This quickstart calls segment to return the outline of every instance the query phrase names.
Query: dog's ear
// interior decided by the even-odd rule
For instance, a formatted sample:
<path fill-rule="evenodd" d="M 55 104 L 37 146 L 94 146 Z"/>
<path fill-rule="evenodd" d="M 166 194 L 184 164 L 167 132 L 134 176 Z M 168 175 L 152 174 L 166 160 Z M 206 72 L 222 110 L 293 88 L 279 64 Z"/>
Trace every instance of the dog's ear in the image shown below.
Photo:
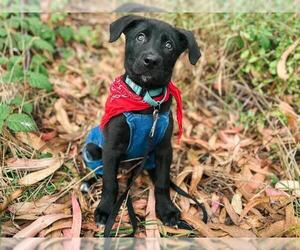
<path fill-rule="evenodd" d="M 189 60 L 192 65 L 195 65 L 201 56 L 201 54 L 198 45 L 194 36 L 192 32 L 187 30 L 181 29 L 177 29 L 180 35 L 183 45 L 184 50 L 187 49 L 188 49 Z"/>
<path fill-rule="evenodd" d="M 112 23 L 110 25 L 110 37 L 109 42 L 113 42 L 117 40 L 121 35 L 127 29 L 134 23 L 137 21 L 140 21 L 145 19 L 144 17 L 133 15 L 126 15 L 128 16 L 124 16 L 118 19 Z"/>

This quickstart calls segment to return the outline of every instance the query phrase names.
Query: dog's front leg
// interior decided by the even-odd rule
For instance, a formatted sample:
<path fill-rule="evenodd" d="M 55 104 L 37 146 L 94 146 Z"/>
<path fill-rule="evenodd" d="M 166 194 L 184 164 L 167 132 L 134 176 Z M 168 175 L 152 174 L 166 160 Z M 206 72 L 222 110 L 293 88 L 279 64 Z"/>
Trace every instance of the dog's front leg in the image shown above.
<path fill-rule="evenodd" d="M 125 119 L 122 115 L 112 119 L 107 126 L 104 131 L 105 140 L 106 142 L 103 147 L 103 185 L 101 201 L 97 207 L 95 211 L 95 222 L 99 225 L 105 225 L 109 215 L 116 200 L 118 192 L 118 188 L 117 175 L 119 165 L 122 157 L 126 151 L 128 145 L 129 137 L 129 129 Z"/>
<path fill-rule="evenodd" d="M 156 166 L 154 174 L 155 193 L 156 207 L 156 213 L 163 223 L 170 226 L 174 226 L 178 224 L 179 219 L 180 215 L 180 211 L 175 207 L 170 198 L 170 167 L 172 160 L 172 150 L 171 139 L 173 128 L 173 122 L 172 115 L 170 115 L 170 119 L 169 126 L 162 141 L 155 149 Z"/>

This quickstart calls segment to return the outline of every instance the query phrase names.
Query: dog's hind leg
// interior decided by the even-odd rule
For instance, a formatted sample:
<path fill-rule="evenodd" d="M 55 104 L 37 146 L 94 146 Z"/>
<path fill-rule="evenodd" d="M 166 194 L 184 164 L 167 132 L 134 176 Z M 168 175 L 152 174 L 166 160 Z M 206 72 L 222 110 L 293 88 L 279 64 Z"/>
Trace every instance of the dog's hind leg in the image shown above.
<path fill-rule="evenodd" d="M 101 159 L 102 157 L 102 150 L 100 147 L 93 143 L 88 143 L 85 147 L 86 152 L 87 154 L 90 158 L 89 160 L 93 161 L 97 161 Z M 81 186 L 80 187 L 80 191 L 84 193 L 88 193 L 89 189 L 93 184 L 97 182 L 99 177 L 101 177 L 101 175 L 95 174 L 97 175 L 93 177 L 82 182 Z"/>

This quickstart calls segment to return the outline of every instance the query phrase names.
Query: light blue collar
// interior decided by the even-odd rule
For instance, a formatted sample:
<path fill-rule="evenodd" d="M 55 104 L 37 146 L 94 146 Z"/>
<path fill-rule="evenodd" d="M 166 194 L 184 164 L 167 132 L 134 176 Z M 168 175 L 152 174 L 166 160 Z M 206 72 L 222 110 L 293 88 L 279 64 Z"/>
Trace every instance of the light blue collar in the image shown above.
<path fill-rule="evenodd" d="M 155 107 L 159 107 L 160 104 L 164 102 L 166 97 L 167 91 L 166 87 L 162 88 L 155 89 L 151 90 L 146 90 L 132 81 L 127 75 L 125 81 L 125 82 L 134 92 L 135 93 L 140 96 L 144 98 L 142 99 L 151 106 Z M 164 96 L 162 100 L 158 101 L 154 100 L 152 97 L 158 96 L 163 93 L 164 93 Z"/>

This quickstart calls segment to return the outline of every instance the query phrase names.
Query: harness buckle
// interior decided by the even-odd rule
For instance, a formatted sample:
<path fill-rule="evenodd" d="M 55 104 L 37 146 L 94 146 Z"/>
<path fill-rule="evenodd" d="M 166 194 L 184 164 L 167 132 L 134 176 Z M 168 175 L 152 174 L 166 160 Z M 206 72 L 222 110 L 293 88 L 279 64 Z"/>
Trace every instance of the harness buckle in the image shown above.
<path fill-rule="evenodd" d="M 157 123 L 159 116 L 159 108 L 154 108 L 153 115 L 153 121 L 149 136 L 152 138 L 154 137 L 154 135 Z"/>

